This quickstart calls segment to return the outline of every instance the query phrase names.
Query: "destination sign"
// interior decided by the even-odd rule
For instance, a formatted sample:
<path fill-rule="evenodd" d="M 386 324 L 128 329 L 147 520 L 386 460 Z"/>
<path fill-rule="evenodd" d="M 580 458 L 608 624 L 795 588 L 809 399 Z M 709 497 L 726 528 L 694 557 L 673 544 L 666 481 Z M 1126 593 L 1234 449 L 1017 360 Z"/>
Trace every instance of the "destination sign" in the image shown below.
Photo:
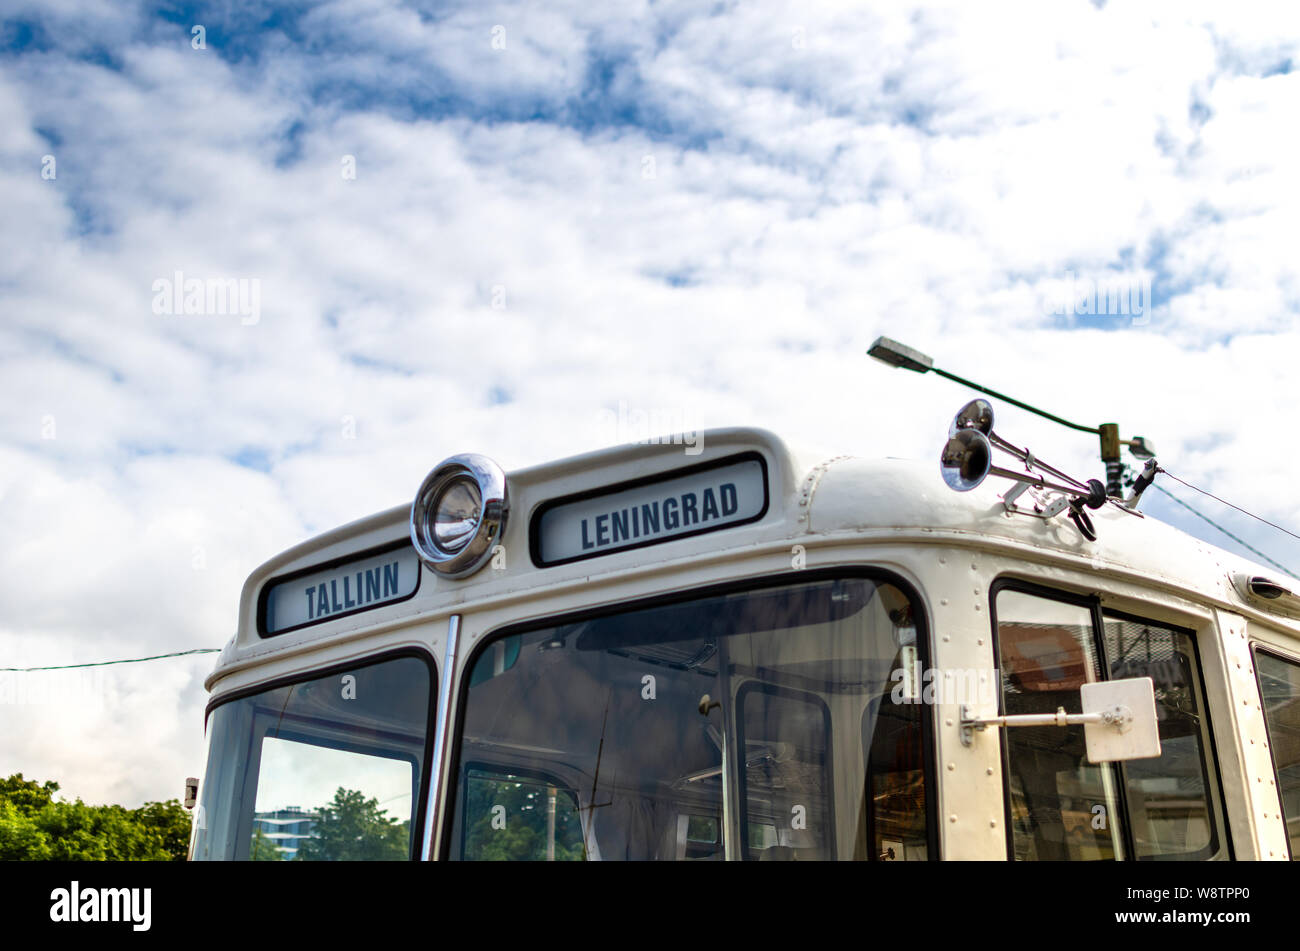
<path fill-rule="evenodd" d="M 539 564 L 548 565 L 604 554 L 740 524 L 760 518 L 767 509 L 767 490 L 764 463 L 755 456 L 733 462 L 546 507 L 534 523 L 534 555 Z"/>
<path fill-rule="evenodd" d="M 413 548 L 407 544 L 388 551 L 314 571 L 272 585 L 264 592 L 263 625 L 266 636 L 287 630 L 399 601 L 414 594 L 419 584 L 419 560 Z"/>

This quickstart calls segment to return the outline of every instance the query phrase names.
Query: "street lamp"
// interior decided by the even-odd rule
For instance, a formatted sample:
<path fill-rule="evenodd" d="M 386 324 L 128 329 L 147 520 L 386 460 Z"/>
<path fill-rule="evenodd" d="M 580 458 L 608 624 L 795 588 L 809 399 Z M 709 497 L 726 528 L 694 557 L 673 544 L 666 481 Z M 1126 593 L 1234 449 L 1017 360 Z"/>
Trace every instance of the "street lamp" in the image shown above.
<path fill-rule="evenodd" d="M 1107 494 L 1112 497 L 1123 496 L 1120 481 L 1122 469 L 1121 446 L 1127 446 L 1136 458 L 1144 460 L 1153 458 L 1155 454 L 1151 441 L 1141 436 L 1128 440 L 1121 440 L 1117 423 L 1106 423 L 1096 427 L 1090 427 L 1071 422 L 1030 405 L 934 366 L 931 357 L 889 338 L 882 336 L 877 338 L 867 352 L 872 357 L 892 366 L 923 373 L 932 371 L 941 376 L 1075 430 L 1100 436 L 1101 457 L 1106 467 L 1107 479 Z"/>

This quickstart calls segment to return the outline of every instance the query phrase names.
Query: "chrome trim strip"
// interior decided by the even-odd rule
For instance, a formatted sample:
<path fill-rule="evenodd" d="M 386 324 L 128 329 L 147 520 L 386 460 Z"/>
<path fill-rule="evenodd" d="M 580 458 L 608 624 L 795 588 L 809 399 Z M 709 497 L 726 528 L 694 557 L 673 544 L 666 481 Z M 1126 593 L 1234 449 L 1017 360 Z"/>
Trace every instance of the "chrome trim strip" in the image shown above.
<path fill-rule="evenodd" d="M 450 736 L 452 707 L 461 615 L 450 615 L 448 622 L 443 668 L 440 672 L 430 788 L 426 806 L 421 861 L 431 861 L 439 854 L 442 822 L 441 809 L 446 799 L 445 792 L 451 749 Z"/>

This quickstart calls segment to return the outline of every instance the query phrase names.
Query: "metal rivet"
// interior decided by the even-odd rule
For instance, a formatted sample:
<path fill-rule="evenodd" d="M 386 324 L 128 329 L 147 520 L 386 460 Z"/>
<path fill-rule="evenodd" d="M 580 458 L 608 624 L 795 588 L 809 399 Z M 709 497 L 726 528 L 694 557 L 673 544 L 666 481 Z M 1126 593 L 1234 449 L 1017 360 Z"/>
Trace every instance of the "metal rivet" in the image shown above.
<path fill-rule="evenodd" d="M 954 814 L 949 816 L 949 820 L 952 824 L 957 822 L 957 816 Z"/>
<path fill-rule="evenodd" d="M 996 828 L 997 825 L 996 820 L 990 820 L 989 823 L 990 828 Z"/>
<path fill-rule="evenodd" d="M 942 605 L 946 606 L 948 603 L 948 599 L 944 598 L 945 599 L 941 599 L 941 605 Z"/>
<path fill-rule="evenodd" d="M 953 720 L 949 718 L 945 720 L 945 725 L 948 726 L 952 726 L 953 724 Z"/>
<path fill-rule="evenodd" d="M 942 641 L 946 643 L 950 641 L 950 636 L 948 635 L 943 635 Z"/>
<path fill-rule="evenodd" d="M 951 763 L 949 763 L 948 765 L 947 763 L 947 768 L 950 772 L 951 771 L 955 770 L 955 764 Z"/>
<path fill-rule="evenodd" d="M 986 775 L 992 776 L 994 772 L 993 768 L 989 767 L 987 768 L 986 769 Z"/>

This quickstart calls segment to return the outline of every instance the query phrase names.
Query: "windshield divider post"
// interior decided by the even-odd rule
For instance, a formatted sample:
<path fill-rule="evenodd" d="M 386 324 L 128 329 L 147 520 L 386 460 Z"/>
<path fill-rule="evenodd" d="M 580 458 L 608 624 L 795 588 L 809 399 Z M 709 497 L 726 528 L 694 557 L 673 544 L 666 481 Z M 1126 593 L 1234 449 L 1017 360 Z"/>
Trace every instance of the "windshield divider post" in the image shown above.
<path fill-rule="evenodd" d="M 420 860 L 428 861 L 441 854 L 442 807 L 446 799 L 446 789 L 449 779 L 451 749 L 450 736 L 452 721 L 452 708 L 461 616 L 454 613 L 448 620 L 443 668 L 438 679 L 439 690 L 436 715 L 432 768 Z"/>
<path fill-rule="evenodd" d="M 725 699 L 719 710 L 722 720 L 722 744 L 721 751 L 722 773 L 723 845 L 724 861 L 734 861 L 745 856 L 745 845 L 741 837 L 741 811 L 739 798 L 741 787 L 734 753 L 736 732 L 735 717 L 735 703 L 736 695 L 730 675 L 730 651 L 727 636 L 719 636 L 717 642 L 719 693 Z"/>

